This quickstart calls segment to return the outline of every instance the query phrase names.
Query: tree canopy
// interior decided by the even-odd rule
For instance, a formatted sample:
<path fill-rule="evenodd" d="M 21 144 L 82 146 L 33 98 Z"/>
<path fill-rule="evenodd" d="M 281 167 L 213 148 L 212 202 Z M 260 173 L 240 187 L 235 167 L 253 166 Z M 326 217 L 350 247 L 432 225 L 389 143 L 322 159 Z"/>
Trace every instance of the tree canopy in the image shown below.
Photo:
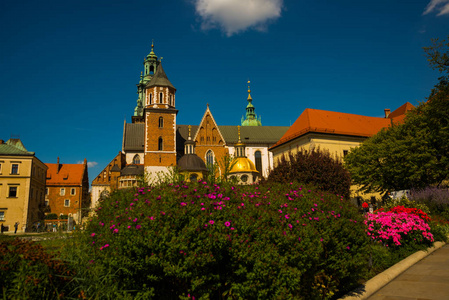
<path fill-rule="evenodd" d="M 449 65 L 448 55 L 449 37 L 447 41 L 434 40 L 432 46 L 424 48 L 431 67 L 440 71 L 443 75 L 438 83 L 432 91 L 426 102 L 423 102 L 413 110 L 407 114 L 403 124 L 395 124 L 388 128 L 382 130 L 372 137 L 363 142 L 360 147 L 353 149 L 345 158 L 345 165 L 351 174 L 353 183 L 361 185 L 361 190 L 371 192 L 375 191 L 381 192 L 414 188 L 423 188 L 430 185 L 439 185 L 449 178 L 449 85 L 448 81 Z M 443 54 L 441 50 L 447 51 Z"/>

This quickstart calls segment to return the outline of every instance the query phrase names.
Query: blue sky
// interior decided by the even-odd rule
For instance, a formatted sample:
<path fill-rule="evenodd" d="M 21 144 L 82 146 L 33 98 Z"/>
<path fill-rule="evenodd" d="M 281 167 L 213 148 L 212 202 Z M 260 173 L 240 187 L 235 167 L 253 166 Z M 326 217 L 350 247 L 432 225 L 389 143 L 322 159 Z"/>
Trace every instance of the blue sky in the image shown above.
<path fill-rule="evenodd" d="M 426 98 L 440 75 L 429 67 L 421 47 L 429 46 L 432 38 L 446 39 L 449 33 L 449 0 L 305 1 L 299 0 L 226 0 L 106 1 L 89 0 L 67 1 L 2 0 L 0 7 L 0 139 L 7 140 L 13 135 L 19 135 L 25 146 L 45 163 L 56 163 L 58 155 L 62 163 L 78 163 L 86 157 L 90 165 L 89 176 L 90 182 L 121 149 L 123 121 L 130 122 L 137 98 L 136 89 L 144 57 L 151 51 L 151 41 L 154 40 L 156 54 L 163 57 L 163 65 L 169 79 L 177 89 L 178 124 L 199 124 L 208 102 L 218 125 L 239 125 L 247 103 L 247 79 L 251 81 L 251 93 L 257 114 L 261 116 L 263 125 L 290 126 L 305 108 L 311 108 L 382 117 L 384 108 L 395 109 L 407 101 L 416 104 Z"/>

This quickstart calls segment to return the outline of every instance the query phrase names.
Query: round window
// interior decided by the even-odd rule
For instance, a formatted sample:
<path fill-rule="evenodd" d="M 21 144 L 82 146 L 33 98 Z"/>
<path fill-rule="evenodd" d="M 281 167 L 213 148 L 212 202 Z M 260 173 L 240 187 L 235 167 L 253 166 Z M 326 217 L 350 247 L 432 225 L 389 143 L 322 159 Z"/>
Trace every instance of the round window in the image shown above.
<path fill-rule="evenodd" d="M 247 182 L 248 180 L 248 176 L 246 175 L 242 175 L 244 176 L 240 176 L 242 177 L 240 178 L 242 182 Z"/>

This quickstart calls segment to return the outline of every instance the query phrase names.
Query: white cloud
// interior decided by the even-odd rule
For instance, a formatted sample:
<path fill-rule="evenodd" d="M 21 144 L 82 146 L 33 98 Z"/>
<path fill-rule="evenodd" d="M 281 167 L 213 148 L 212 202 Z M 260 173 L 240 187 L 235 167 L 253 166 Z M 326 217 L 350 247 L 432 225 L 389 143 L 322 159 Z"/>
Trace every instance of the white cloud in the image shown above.
<path fill-rule="evenodd" d="M 435 11 L 438 12 L 437 15 L 438 16 L 449 14 L 449 0 L 431 0 L 427 6 L 423 14 L 425 15 Z"/>
<path fill-rule="evenodd" d="M 93 167 L 97 165 L 99 164 L 97 162 L 93 162 L 92 160 L 92 162 L 88 161 L 87 164 L 88 167 L 91 168 L 89 167 Z M 81 161 L 78 161 L 77 164 L 82 164 L 85 162 Z"/>
<path fill-rule="evenodd" d="M 277 19 L 281 14 L 283 0 L 194 0 L 196 11 L 202 20 L 201 28 L 205 30 L 218 27 L 229 36 L 247 29 L 252 28 L 259 30 L 263 30 L 266 26 L 267 22 Z"/>
<path fill-rule="evenodd" d="M 97 165 L 99 164 L 96 162 L 87 162 L 88 167 L 93 167 Z"/>

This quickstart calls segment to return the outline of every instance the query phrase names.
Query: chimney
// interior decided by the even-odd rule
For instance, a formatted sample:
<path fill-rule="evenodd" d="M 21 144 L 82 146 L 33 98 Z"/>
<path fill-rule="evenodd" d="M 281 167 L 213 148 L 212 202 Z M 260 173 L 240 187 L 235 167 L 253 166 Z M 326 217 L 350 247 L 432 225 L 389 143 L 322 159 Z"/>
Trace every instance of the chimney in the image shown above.
<path fill-rule="evenodd" d="M 57 169 L 57 174 L 58 174 L 61 167 L 59 157 L 57 157 L 57 166 L 58 164 Z"/>
<path fill-rule="evenodd" d="M 391 110 L 389 109 L 384 109 L 385 117 L 386 118 L 388 118 L 390 114 Z"/>

